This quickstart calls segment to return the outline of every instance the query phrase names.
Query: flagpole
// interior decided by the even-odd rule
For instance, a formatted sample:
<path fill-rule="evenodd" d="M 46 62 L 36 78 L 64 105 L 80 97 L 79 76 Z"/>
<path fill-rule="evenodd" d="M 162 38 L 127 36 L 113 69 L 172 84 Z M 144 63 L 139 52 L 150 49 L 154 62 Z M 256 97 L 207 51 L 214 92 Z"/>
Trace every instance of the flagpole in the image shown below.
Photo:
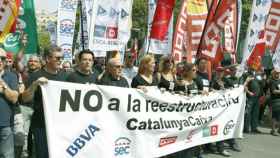
<path fill-rule="evenodd" d="M 84 36 L 84 32 L 83 19 L 83 11 L 82 4 L 81 0 L 79 0 L 80 12 L 80 19 L 81 33 L 81 38 L 82 50 L 85 50 Z"/>
<path fill-rule="evenodd" d="M 150 49 L 151 38 L 149 37 L 147 41 L 148 41 L 148 48 L 146 54 L 148 54 Z"/>

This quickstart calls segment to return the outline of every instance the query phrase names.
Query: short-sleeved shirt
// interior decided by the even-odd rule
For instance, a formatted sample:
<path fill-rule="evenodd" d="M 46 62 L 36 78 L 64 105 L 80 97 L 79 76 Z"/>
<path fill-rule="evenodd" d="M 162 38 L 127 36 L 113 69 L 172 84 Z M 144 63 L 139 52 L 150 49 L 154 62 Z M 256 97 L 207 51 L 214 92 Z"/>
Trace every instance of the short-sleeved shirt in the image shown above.
<path fill-rule="evenodd" d="M 104 74 L 101 78 L 97 83 L 101 85 L 113 86 L 120 87 L 124 87 L 128 88 L 129 86 L 128 82 L 124 77 L 120 77 L 120 79 L 116 79 L 111 75 L 107 73 L 104 73 Z"/>
<path fill-rule="evenodd" d="M 9 127 L 13 125 L 13 119 L 14 113 L 13 109 L 15 104 L 14 104 L 7 100 L 3 93 L 1 93 L 0 96 L 0 127 Z M 2 80 L 7 84 L 10 89 L 14 90 L 18 90 L 18 78 L 16 74 L 12 72 L 4 71 L 4 72 L 2 76 Z"/>
<path fill-rule="evenodd" d="M 31 125 L 31 127 L 36 128 L 45 128 L 44 114 L 43 110 L 43 106 L 42 93 L 40 88 L 38 87 L 39 88 L 35 91 L 33 100 L 34 108 L 34 112 L 32 116 Z M 52 74 L 47 72 L 45 69 L 41 69 L 41 70 L 35 72 L 30 75 L 28 80 L 27 83 L 27 87 L 30 87 L 34 81 L 38 80 L 39 78 L 44 77 L 48 79 L 48 80 L 61 81 L 65 81 L 67 76 L 65 73 L 61 71 L 56 74 Z"/>
<path fill-rule="evenodd" d="M 249 82 L 248 85 L 248 89 L 249 91 L 254 93 L 254 96 L 247 95 L 248 98 L 257 97 L 261 96 L 262 92 L 262 87 L 261 85 L 262 81 L 257 79 L 255 76 L 254 79 Z M 243 74 L 241 81 L 243 81 L 243 84 L 246 80 L 250 75 L 249 73 L 244 73 L 246 74 Z"/>
<path fill-rule="evenodd" d="M 97 79 L 99 75 L 100 74 L 95 71 L 92 73 L 88 74 L 84 74 L 77 70 L 75 70 L 75 71 L 71 73 L 67 76 L 66 81 L 76 83 L 81 83 L 85 84 L 88 83 L 96 83 L 97 81 Z"/>
<path fill-rule="evenodd" d="M 132 88 L 137 88 L 139 86 L 157 86 L 158 84 L 158 82 L 155 76 L 153 76 L 153 78 L 152 83 L 147 82 L 140 74 L 137 74 L 133 79 L 131 85 Z"/>

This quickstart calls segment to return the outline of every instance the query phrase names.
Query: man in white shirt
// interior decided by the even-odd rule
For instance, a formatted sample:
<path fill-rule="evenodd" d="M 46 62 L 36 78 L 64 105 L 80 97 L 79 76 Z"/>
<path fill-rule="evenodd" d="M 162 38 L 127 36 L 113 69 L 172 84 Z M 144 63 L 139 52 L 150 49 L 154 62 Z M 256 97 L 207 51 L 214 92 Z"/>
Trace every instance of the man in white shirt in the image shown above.
<path fill-rule="evenodd" d="M 130 87 L 131 87 L 131 83 L 134 76 L 135 77 L 137 75 L 138 71 L 138 67 L 135 67 L 134 64 L 135 60 L 130 52 L 126 52 L 125 57 L 125 64 L 122 72 L 124 77 L 126 78 L 128 82 Z"/>

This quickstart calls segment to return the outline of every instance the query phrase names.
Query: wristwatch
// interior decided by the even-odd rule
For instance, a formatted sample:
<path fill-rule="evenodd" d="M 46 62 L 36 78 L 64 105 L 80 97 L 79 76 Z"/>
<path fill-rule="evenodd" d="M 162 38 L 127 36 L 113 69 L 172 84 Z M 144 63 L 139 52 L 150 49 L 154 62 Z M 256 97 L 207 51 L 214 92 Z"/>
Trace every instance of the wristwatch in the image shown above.
<path fill-rule="evenodd" d="M 9 87 L 6 85 L 3 86 L 3 91 L 7 89 Z"/>

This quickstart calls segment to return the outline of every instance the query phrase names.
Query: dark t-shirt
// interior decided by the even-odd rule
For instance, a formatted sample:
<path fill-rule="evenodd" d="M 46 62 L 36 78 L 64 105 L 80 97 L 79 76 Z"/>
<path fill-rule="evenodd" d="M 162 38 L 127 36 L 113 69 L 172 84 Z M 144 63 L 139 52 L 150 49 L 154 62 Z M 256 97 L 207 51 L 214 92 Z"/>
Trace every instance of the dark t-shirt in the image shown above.
<path fill-rule="evenodd" d="M 208 77 L 208 74 L 206 73 L 197 72 L 196 81 L 195 79 L 198 89 L 198 90 L 203 91 L 203 90 L 207 91 L 208 90 L 209 92 L 210 88 L 210 81 Z"/>
<path fill-rule="evenodd" d="M 239 83 L 239 79 L 235 76 L 225 76 L 223 79 L 225 88 L 232 88 L 238 85 Z"/>
<path fill-rule="evenodd" d="M 255 76 L 254 79 L 249 82 L 248 85 L 248 89 L 249 91 L 254 93 L 254 96 L 247 95 L 247 97 L 251 98 L 252 97 L 258 97 L 262 95 L 262 89 L 261 82 L 262 82 L 261 80 L 257 80 L 257 79 Z M 244 83 L 249 76 L 252 76 L 248 73 L 246 73 L 242 75 L 241 81 Z"/>
<path fill-rule="evenodd" d="M 122 77 L 118 80 L 114 78 L 109 74 L 108 73 L 104 73 L 104 74 L 101 78 L 97 83 L 101 85 L 113 86 L 120 87 L 124 87 L 128 88 L 129 86 L 128 81 L 123 77 Z"/>
<path fill-rule="evenodd" d="M 280 94 L 273 94 L 273 91 L 276 90 L 280 90 L 280 80 L 271 80 L 271 84 L 270 88 L 271 92 L 271 99 L 274 100 L 279 99 L 280 101 Z"/>
<path fill-rule="evenodd" d="M 70 73 L 66 79 L 66 81 L 76 83 L 84 83 L 82 84 L 91 83 L 96 83 L 97 81 L 97 79 L 99 75 L 95 70 L 93 73 L 87 75 L 80 72 L 81 71 L 75 70 L 74 72 Z"/>
<path fill-rule="evenodd" d="M 173 81 L 169 81 L 166 79 L 161 75 L 160 80 L 158 86 L 160 88 L 164 88 L 169 91 L 174 91 L 175 86 L 175 82 Z"/>
<path fill-rule="evenodd" d="M 198 93 L 198 89 L 197 85 L 195 81 L 193 81 L 192 84 L 186 85 L 181 85 L 177 83 L 175 86 L 174 91 L 177 92 L 182 92 L 186 93 L 190 95 L 190 94 L 195 95 L 199 94 Z"/>
<path fill-rule="evenodd" d="M 153 80 L 152 83 L 147 82 L 146 80 L 141 77 L 141 75 L 137 74 L 133 79 L 131 85 L 132 88 L 137 88 L 139 86 L 157 86 L 158 84 L 158 82 L 155 76 L 153 76 Z"/>
<path fill-rule="evenodd" d="M 0 96 L 0 127 L 9 127 L 13 125 L 13 119 L 14 113 L 13 109 L 15 104 L 12 103 L 7 100 L 3 93 L 1 93 Z M 4 73 L 2 76 L 2 80 L 4 80 L 6 84 L 7 84 L 10 89 L 14 90 L 18 90 L 18 79 L 16 74 L 12 72 L 10 72 L 4 71 Z"/>
<path fill-rule="evenodd" d="M 38 89 L 35 91 L 33 100 L 34 108 L 34 112 L 32 116 L 31 125 L 31 127 L 40 128 L 45 128 L 44 114 L 43 109 L 43 104 L 41 88 L 39 86 Z M 28 87 L 35 81 L 41 77 L 44 77 L 48 79 L 48 80 L 61 81 L 65 81 L 65 80 L 67 76 L 65 73 L 66 72 L 59 72 L 56 74 L 51 74 L 47 72 L 43 69 L 42 69 L 38 71 L 31 74 L 30 74 L 29 78 L 27 82 L 27 87 Z"/>

